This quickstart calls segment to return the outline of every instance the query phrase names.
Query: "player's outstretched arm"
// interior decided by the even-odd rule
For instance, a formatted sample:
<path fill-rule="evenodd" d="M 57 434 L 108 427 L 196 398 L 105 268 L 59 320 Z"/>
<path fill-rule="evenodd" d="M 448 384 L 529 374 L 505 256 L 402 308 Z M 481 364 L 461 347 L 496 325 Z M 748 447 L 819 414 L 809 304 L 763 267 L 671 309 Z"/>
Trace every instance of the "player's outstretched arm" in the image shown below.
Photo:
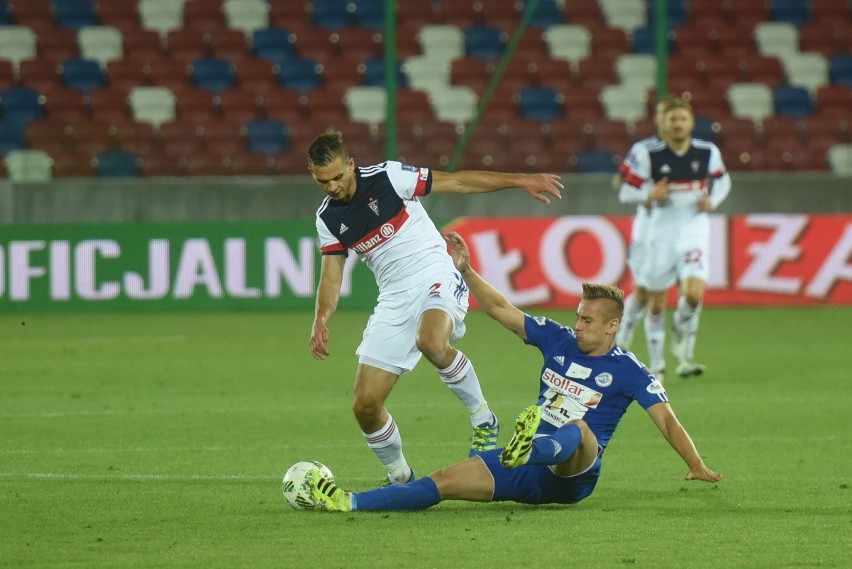
<path fill-rule="evenodd" d="M 685 478 L 687 480 L 702 480 L 708 482 L 717 482 L 722 479 L 722 475 L 712 470 L 705 465 L 692 440 L 675 415 L 669 403 L 661 402 L 648 408 L 647 411 L 666 439 L 689 467 L 689 471 Z"/>
<path fill-rule="evenodd" d="M 509 302 L 504 295 L 481 277 L 470 265 L 470 252 L 466 243 L 457 232 L 449 232 L 445 238 L 451 249 L 454 264 L 462 275 L 476 299 L 489 316 L 525 340 L 526 334 L 524 324 L 525 318 L 523 312 Z"/>
<path fill-rule="evenodd" d="M 534 198 L 547 204 L 551 203 L 548 195 L 561 199 L 561 191 L 564 187 L 558 175 L 541 173 L 535 174 L 515 174 L 496 172 L 467 170 L 450 173 L 433 170 L 432 191 L 438 193 L 480 193 L 491 192 L 511 188 L 521 188 Z"/>
<path fill-rule="evenodd" d="M 315 317 L 313 323 L 309 345 L 311 352 L 315 359 L 323 359 L 329 355 L 328 346 L 329 332 L 327 324 L 336 309 L 339 299 L 346 257 L 342 255 L 324 255 L 322 258 L 320 279 L 317 290 L 315 310 Z"/>

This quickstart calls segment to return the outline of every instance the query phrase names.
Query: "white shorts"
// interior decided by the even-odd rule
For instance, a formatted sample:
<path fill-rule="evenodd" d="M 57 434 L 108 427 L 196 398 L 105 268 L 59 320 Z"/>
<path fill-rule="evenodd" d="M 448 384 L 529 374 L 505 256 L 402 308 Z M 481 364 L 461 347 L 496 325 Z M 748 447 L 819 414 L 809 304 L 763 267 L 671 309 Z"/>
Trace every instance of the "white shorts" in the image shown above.
<path fill-rule="evenodd" d="M 450 340 L 455 341 L 463 337 L 466 330 L 464 319 L 468 309 L 469 289 L 458 272 L 441 274 L 419 286 L 402 292 L 379 297 L 379 301 L 364 330 L 363 339 L 356 352 L 359 357 L 359 362 L 400 375 L 414 368 L 422 355 L 415 345 L 416 334 L 421 314 L 428 309 L 444 310 L 453 320 L 453 331 Z"/>
<path fill-rule="evenodd" d="M 678 281 L 682 281 L 688 278 L 698 278 L 706 282 L 709 277 L 709 238 L 693 235 L 685 238 L 675 239 L 652 239 L 644 245 L 641 268 L 634 274 L 637 284 L 651 291 L 662 291 L 667 290 Z"/>

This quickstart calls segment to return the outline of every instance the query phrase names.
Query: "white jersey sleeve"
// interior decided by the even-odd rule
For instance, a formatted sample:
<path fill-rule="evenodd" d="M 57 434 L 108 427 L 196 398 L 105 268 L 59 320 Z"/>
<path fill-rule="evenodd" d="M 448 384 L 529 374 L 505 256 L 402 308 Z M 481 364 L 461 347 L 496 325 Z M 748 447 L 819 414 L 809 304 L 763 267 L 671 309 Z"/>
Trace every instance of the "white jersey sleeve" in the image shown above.
<path fill-rule="evenodd" d="M 624 181 L 619 191 L 619 201 L 623 203 L 642 203 L 647 201 L 649 192 L 654 183 L 651 177 L 651 163 L 650 156 L 647 146 L 640 144 L 635 144 L 631 149 L 629 155 L 624 161 L 622 167 L 622 172 L 624 176 Z"/>
<path fill-rule="evenodd" d="M 430 193 L 432 179 L 430 169 L 408 165 L 395 161 L 387 161 L 387 174 L 396 193 L 402 198 L 408 200 L 418 197 L 422 197 Z"/>
<path fill-rule="evenodd" d="M 730 192 L 731 188 L 731 179 L 723 162 L 720 150 L 716 145 L 712 145 L 708 168 L 709 176 L 711 178 L 710 197 L 714 209 L 718 207 L 726 198 Z"/>

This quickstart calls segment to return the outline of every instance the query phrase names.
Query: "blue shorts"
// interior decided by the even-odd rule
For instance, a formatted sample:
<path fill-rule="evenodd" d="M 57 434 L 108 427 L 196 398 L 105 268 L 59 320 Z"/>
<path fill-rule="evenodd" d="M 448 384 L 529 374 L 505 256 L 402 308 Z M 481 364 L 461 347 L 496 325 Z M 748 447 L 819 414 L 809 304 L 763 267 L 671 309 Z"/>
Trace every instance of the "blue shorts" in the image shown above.
<path fill-rule="evenodd" d="M 494 478 L 494 493 L 491 501 L 512 501 L 530 504 L 545 504 L 550 503 L 573 504 L 589 496 L 592 492 L 599 478 L 601 467 L 601 454 L 600 450 L 593 466 L 583 473 L 572 477 L 561 477 L 554 474 L 547 465 L 526 465 L 509 470 L 500 464 L 499 459 L 502 448 L 482 453 L 480 457 Z"/>

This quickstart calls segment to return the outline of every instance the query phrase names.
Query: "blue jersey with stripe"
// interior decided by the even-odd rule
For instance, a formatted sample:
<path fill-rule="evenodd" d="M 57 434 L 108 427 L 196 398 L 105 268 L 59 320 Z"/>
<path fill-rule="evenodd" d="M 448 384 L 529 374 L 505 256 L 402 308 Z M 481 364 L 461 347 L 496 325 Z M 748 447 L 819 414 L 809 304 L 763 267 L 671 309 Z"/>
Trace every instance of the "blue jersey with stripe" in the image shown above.
<path fill-rule="evenodd" d="M 541 373 L 538 405 L 543 409 L 539 433 L 550 433 L 574 419 L 583 419 L 597 438 L 599 445 L 605 448 L 630 404 L 635 400 L 645 409 L 657 403 L 669 401 L 662 385 L 654 376 L 632 353 L 616 346 L 606 354 L 598 356 L 588 356 L 579 349 L 574 330 L 547 318 L 525 315 L 526 343 L 536 346 L 545 358 Z"/>

